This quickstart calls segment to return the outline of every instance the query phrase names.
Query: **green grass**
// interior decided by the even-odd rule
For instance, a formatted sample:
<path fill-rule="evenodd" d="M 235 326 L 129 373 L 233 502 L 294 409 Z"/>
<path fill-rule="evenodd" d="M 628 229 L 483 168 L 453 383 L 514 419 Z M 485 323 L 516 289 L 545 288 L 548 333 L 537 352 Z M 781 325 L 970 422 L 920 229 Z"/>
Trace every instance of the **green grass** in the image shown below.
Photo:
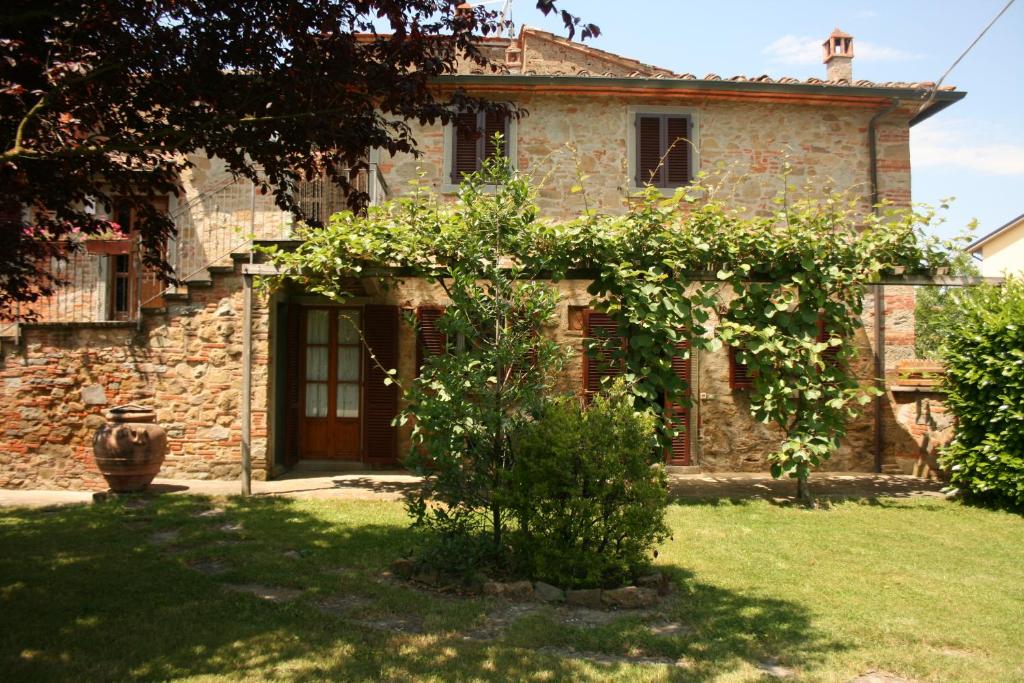
<path fill-rule="evenodd" d="M 763 661 L 791 669 L 796 680 L 845 681 L 871 670 L 934 681 L 1024 681 L 1024 521 L 1018 516 L 930 499 L 840 503 L 820 510 L 781 507 L 765 502 L 676 505 L 668 513 L 674 538 L 662 547 L 658 563 L 676 581 L 677 591 L 652 613 L 619 613 L 597 626 L 565 621 L 565 612 L 541 607 L 487 637 L 481 630 L 502 603 L 421 592 L 381 578 L 381 574 L 412 542 L 402 507 L 397 503 L 267 499 L 218 501 L 166 495 L 141 506 L 123 502 L 53 510 L 0 510 L 0 681 L 261 680 L 761 680 Z M 275 603 L 227 588 L 229 584 L 258 584 L 300 590 L 295 598 Z M 644 663 L 641 657 L 679 661 L 679 666 Z M 196 516 L 213 505 L 224 507 L 224 515 Z M 416 634 L 389 627 L 413 623 Z M 324 602 L 341 606 L 331 612 L 317 608 Z"/>

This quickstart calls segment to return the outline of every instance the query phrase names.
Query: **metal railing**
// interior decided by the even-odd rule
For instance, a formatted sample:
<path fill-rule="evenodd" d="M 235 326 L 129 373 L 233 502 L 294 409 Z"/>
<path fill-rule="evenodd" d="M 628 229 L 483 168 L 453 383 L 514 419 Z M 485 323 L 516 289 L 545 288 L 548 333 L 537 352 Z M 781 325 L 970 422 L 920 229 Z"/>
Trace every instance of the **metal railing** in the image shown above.
<path fill-rule="evenodd" d="M 168 244 L 167 257 L 176 279 L 184 283 L 209 280 L 211 267 L 232 266 L 232 254 L 251 253 L 253 240 L 287 239 L 292 236 L 295 225 L 292 216 L 278 208 L 270 194 L 265 195 L 248 179 L 227 179 L 201 192 L 171 211 L 177 234 Z M 70 252 L 66 260 L 53 259 L 51 269 L 66 283 L 49 296 L 15 310 L 13 320 L 0 321 L 0 337 L 17 337 L 20 322 L 94 322 L 139 320 L 143 309 L 161 306 L 163 295 L 176 291 L 176 285 L 165 286 L 143 262 L 136 241 L 127 255 L 97 255 L 80 248 Z M 312 219 L 324 221 L 333 213 L 347 208 L 347 197 L 337 186 L 321 177 L 300 185 L 297 199 Z M 371 204 L 379 204 L 389 197 L 388 187 L 377 165 L 372 163 L 368 168 L 352 172 L 351 181 L 354 188 L 368 194 Z"/>

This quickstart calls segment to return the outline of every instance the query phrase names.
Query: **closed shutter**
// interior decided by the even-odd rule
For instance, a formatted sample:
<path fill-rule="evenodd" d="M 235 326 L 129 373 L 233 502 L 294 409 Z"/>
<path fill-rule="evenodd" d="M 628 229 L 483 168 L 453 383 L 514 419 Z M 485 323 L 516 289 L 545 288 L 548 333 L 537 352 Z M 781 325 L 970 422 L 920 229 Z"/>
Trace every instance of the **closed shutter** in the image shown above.
<path fill-rule="evenodd" d="M 496 150 L 493 139 L 496 133 L 500 133 L 503 137 L 502 150 L 502 155 L 508 157 L 509 131 L 509 115 L 505 112 L 486 112 L 482 114 L 484 119 L 483 132 L 483 154 L 481 159 L 490 157 L 494 155 Z"/>
<path fill-rule="evenodd" d="M 584 353 L 583 362 L 583 386 L 585 394 L 588 398 L 601 390 L 603 378 L 621 375 L 622 370 L 620 364 L 613 359 L 611 350 L 603 347 L 596 354 Z M 607 314 L 588 309 L 584 313 L 584 336 L 591 339 L 606 340 L 619 337 L 619 332 L 615 321 Z"/>
<path fill-rule="evenodd" d="M 477 114 L 472 112 L 464 112 L 456 115 L 453 125 L 452 140 L 453 147 L 452 154 L 451 183 L 458 184 L 462 179 L 463 175 L 479 171 L 479 160 L 482 149 L 482 143 Z"/>
<path fill-rule="evenodd" d="M 666 464 L 676 466 L 687 466 L 691 464 L 690 435 L 690 409 L 688 404 L 684 405 L 672 402 L 666 398 L 664 405 L 666 419 L 669 427 L 679 432 L 671 440 L 670 444 L 666 451 Z M 689 392 L 691 377 L 691 360 L 687 352 L 689 344 L 686 340 L 675 345 L 676 352 L 672 359 L 671 363 L 674 374 L 685 383 Z"/>
<path fill-rule="evenodd" d="M 744 390 L 752 388 L 753 384 L 753 377 L 749 368 L 746 364 L 742 363 L 737 360 L 735 348 L 729 347 L 729 376 L 730 388 L 734 390 Z"/>
<path fill-rule="evenodd" d="M 392 464 L 397 462 L 396 430 L 392 423 L 397 414 L 398 404 L 398 387 L 394 382 L 385 385 L 386 369 L 396 368 L 398 363 L 399 312 L 397 306 L 381 305 L 366 305 L 364 311 L 364 338 L 369 350 L 364 355 L 363 427 L 364 457 L 367 462 L 375 464 Z"/>
<path fill-rule="evenodd" d="M 661 118 L 656 116 L 646 116 L 638 114 L 636 118 L 636 183 L 638 187 L 648 184 L 656 186 L 662 186 L 660 163 L 662 153 L 661 138 Z"/>
<path fill-rule="evenodd" d="M 676 187 L 688 183 L 691 177 L 690 164 L 689 119 L 685 117 L 668 117 L 665 121 L 667 132 L 667 142 L 668 148 L 665 160 L 666 187 Z"/>
<path fill-rule="evenodd" d="M 692 178 L 691 160 L 690 117 L 646 114 L 637 114 L 635 119 L 636 137 L 636 174 L 635 181 L 637 186 L 650 185 L 662 188 L 671 188 L 687 184 Z"/>
<path fill-rule="evenodd" d="M 824 363 L 834 368 L 839 366 L 839 346 L 830 346 L 822 352 L 821 356 Z M 816 340 L 820 343 L 827 343 L 831 335 L 826 331 L 825 327 L 824 320 L 819 318 L 818 323 L 818 334 Z"/>
<path fill-rule="evenodd" d="M 293 465 L 298 461 L 299 451 L 299 428 L 301 412 L 300 387 L 301 370 L 300 366 L 301 308 L 297 305 L 291 304 L 286 307 L 285 322 L 285 353 L 286 377 L 284 416 L 284 461 L 287 466 Z"/>
<path fill-rule="evenodd" d="M 417 376 L 426 358 L 445 353 L 447 344 L 447 336 L 437 329 L 437 321 L 443 315 L 445 308 L 441 306 L 424 305 L 417 308 L 417 346 L 416 350 Z"/>

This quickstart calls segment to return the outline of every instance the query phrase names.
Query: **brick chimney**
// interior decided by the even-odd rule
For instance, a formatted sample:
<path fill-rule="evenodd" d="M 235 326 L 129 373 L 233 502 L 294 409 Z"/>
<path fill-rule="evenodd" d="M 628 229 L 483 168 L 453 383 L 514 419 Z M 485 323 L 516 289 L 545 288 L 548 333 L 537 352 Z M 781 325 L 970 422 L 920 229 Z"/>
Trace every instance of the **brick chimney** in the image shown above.
<path fill-rule="evenodd" d="M 843 32 L 837 26 L 823 44 L 823 61 L 826 65 L 826 80 L 831 81 L 845 80 L 852 83 L 853 79 L 852 62 L 854 56 L 852 36 Z"/>

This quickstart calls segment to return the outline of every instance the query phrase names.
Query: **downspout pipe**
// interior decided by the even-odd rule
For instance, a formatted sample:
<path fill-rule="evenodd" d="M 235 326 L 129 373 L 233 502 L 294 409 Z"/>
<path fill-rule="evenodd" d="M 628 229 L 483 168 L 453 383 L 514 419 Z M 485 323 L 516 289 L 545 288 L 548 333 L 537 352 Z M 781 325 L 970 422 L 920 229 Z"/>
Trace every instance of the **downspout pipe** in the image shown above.
<path fill-rule="evenodd" d="M 874 399 L 874 422 L 873 449 L 874 471 L 879 474 L 882 470 L 884 443 L 884 427 L 883 422 L 886 399 L 885 370 L 885 318 L 884 285 L 877 284 L 873 286 L 874 319 L 874 370 L 876 387 L 883 393 Z M 897 109 L 900 104 L 900 99 L 893 99 L 890 103 L 874 114 L 868 123 L 869 174 L 872 211 L 880 216 L 877 137 L 877 125 L 880 119 Z"/>

